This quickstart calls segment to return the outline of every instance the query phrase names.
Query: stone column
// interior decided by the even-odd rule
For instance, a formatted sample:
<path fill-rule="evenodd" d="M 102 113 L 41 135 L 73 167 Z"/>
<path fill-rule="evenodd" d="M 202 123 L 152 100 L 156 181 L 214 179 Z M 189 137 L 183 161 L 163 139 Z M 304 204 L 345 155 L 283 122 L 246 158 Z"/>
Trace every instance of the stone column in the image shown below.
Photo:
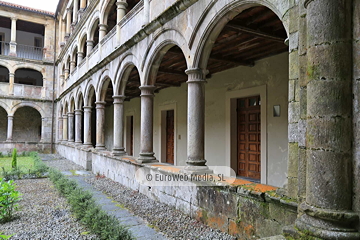
<path fill-rule="evenodd" d="M 91 137 L 91 130 L 92 132 L 91 125 L 91 119 L 92 107 L 90 106 L 85 106 L 83 107 L 84 109 L 84 144 L 82 145 L 88 146 L 92 146 Z"/>
<path fill-rule="evenodd" d="M 63 116 L 63 141 L 63 142 L 67 142 L 68 140 L 68 117 L 65 113 Z"/>
<path fill-rule="evenodd" d="M 102 102 L 100 101 L 95 103 L 96 105 L 96 149 L 102 150 L 105 149 L 105 106 L 106 102 Z"/>
<path fill-rule="evenodd" d="M 149 0 L 144 0 L 144 25 L 147 25 L 149 23 L 150 19 L 150 5 Z"/>
<path fill-rule="evenodd" d="M 80 0 L 80 10 L 83 11 L 84 11 L 84 10 L 86 7 L 86 0 Z"/>
<path fill-rule="evenodd" d="M 46 137 L 45 136 L 45 128 L 47 120 L 46 118 L 42 118 L 41 129 L 41 137 L 40 142 L 46 142 L 44 141 L 48 138 Z"/>
<path fill-rule="evenodd" d="M 153 147 L 153 102 L 155 86 L 151 86 L 143 86 L 139 87 L 141 91 L 141 122 L 140 151 L 139 158 L 136 160 L 141 163 L 147 163 L 156 160 L 154 156 Z"/>
<path fill-rule="evenodd" d="M 74 0 L 73 5 L 73 24 L 75 25 L 77 23 L 77 19 L 78 11 L 79 0 Z"/>
<path fill-rule="evenodd" d="M 69 76 L 70 70 L 67 68 L 65 68 L 64 73 L 65 81 Z"/>
<path fill-rule="evenodd" d="M 360 239 L 360 233 L 353 228 L 353 224 L 358 220 L 358 216 L 352 210 L 352 95 L 352 1 L 342 1 L 334 0 L 320 1 L 305 1 L 307 9 L 307 57 L 307 133 L 306 138 L 307 160 L 306 193 L 306 201 L 299 206 L 299 215 L 295 225 L 299 230 L 307 235 L 323 239 Z"/>
<path fill-rule="evenodd" d="M 10 116 L 9 114 L 8 118 L 7 133 L 7 138 L 6 142 L 7 141 L 11 142 L 13 137 L 13 116 Z"/>
<path fill-rule="evenodd" d="M 15 74 L 13 73 L 9 73 L 9 95 L 14 95 L 14 80 Z"/>
<path fill-rule="evenodd" d="M 83 111 L 81 110 L 75 110 L 75 144 L 77 145 L 81 145 L 82 143 L 81 137 L 82 127 L 82 115 Z"/>
<path fill-rule="evenodd" d="M 107 29 L 108 25 L 104 24 L 99 24 L 99 42 L 104 38 L 107 33 Z"/>
<path fill-rule="evenodd" d="M 66 76 L 62 74 L 61 76 L 60 74 L 60 84 L 63 85 L 64 83 L 65 77 Z"/>
<path fill-rule="evenodd" d="M 63 47 L 65 45 L 66 39 L 65 40 L 66 32 L 66 25 L 64 20 L 62 20 L 61 23 L 61 36 L 60 41 L 61 39 L 60 46 Z"/>
<path fill-rule="evenodd" d="M 94 42 L 93 40 L 87 40 L 86 42 L 87 46 L 86 44 L 87 50 L 87 54 L 88 54 L 92 51 Z"/>
<path fill-rule="evenodd" d="M 12 56 L 16 56 L 16 44 L 17 46 L 16 40 L 17 36 L 16 38 L 17 25 L 16 27 L 17 18 L 11 18 L 11 39 L 9 44 L 10 46 L 10 50 L 9 55 Z"/>
<path fill-rule="evenodd" d="M 63 139 L 63 119 L 64 118 L 60 117 L 58 119 L 58 128 L 59 126 L 58 133 L 58 140 L 60 143 Z"/>
<path fill-rule="evenodd" d="M 114 142 L 113 155 L 117 156 L 126 154 L 125 153 L 124 142 L 124 105 L 123 105 L 125 97 L 126 96 L 113 96 L 114 100 Z"/>
<path fill-rule="evenodd" d="M 79 65 L 82 61 L 84 57 L 84 53 L 82 52 L 77 52 L 78 61 L 77 59 L 77 61 Z"/>
<path fill-rule="evenodd" d="M 190 172 L 207 172 L 208 168 L 206 165 L 206 161 L 204 157 L 204 149 L 205 127 L 204 128 L 205 120 L 205 76 L 202 69 L 195 68 L 186 70 L 186 74 L 188 75 L 188 101 L 187 144 L 187 155 L 188 153 L 187 162 L 188 165 L 185 169 L 185 171 Z"/>
<path fill-rule="evenodd" d="M 126 1 L 127 0 L 119 0 L 116 2 L 117 8 L 117 21 L 116 25 L 117 37 L 117 42 L 121 41 L 120 40 L 120 33 L 121 29 L 119 25 L 118 24 L 125 15 L 126 13 L 126 9 L 128 5 Z"/>
<path fill-rule="evenodd" d="M 65 36 L 66 40 L 69 38 L 71 31 L 71 19 L 72 9 L 68 8 L 67 10 L 67 14 L 66 18 L 67 16 L 66 25 L 66 32 Z"/>
<path fill-rule="evenodd" d="M 73 60 L 71 61 L 70 62 L 70 72 L 71 74 L 74 70 L 76 66 L 76 62 Z"/>
<path fill-rule="evenodd" d="M 75 113 L 71 112 L 69 113 L 68 114 L 68 141 L 70 142 L 74 142 L 74 114 Z"/>

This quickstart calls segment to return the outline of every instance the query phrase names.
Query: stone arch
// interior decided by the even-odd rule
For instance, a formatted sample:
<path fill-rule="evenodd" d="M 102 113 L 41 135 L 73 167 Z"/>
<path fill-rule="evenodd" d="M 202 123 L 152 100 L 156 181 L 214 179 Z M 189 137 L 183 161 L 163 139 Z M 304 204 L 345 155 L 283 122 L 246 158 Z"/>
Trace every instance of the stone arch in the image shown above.
<path fill-rule="evenodd" d="M 113 87 L 114 85 L 114 83 L 110 76 L 109 71 L 110 70 L 106 69 L 101 73 L 96 89 L 96 99 L 99 101 L 103 101 L 105 97 L 106 91 L 106 89 L 108 88 L 110 81 Z"/>
<path fill-rule="evenodd" d="M 31 68 L 17 68 L 17 70 L 15 72 L 14 83 L 24 84 L 28 85 L 43 86 L 43 75 L 41 71 L 35 70 Z"/>
<path fill-rule="evenodd" d="M 79 35 L 82 37 L 80 37 L 78 42 L 79 42 L 78 50 L 79 52 L 83 52 L 83 57 L 85 58 L 87 55 L 87 45 L 86 47 L 87 34 L 85 33 L 81 34 L 83 35 Z"/>
<path fill-rule="evenodd" d="M 5 102 L 1 101 L 0 102 L 0 107 L 2 107 L 6 112 L 8 115 L 10 112 L 10 108 Z"/>
<path fill-rule="evenodd" d="M 14 115 L 14 114 L 17 110 L 18 109 L 22 107 L 31 107 L 37 110 L 40 114 L 42 118 L 46 116 L 46 114 L 44 110 L 38 105 L 36 103 L 30 102 L 23 102 L 19 103 L 13 106 L 9 113 L 9 115 Z"/>
<path fill-rule="evenodd" d="M 68 104 L 66 100 L 65 99 L 63 106 L 63 115 L 66 115 L 68 112 Z"/>
<path fill-rule="evenodd" d="M 9 74 L 10 72 L 8 68 L 0 64 L 0 82 L 4 82 L 8 83 L 9 81 Z"/>
<path fill-rule="evenodd" d="M 2 66 L 6 68 L 7 68 L 10 73 L 14 73 L 14 67 L 9 64 L 8 62 L 1 60 L 0 61 L 0 66 Z"/>
<path fill-rule="evenodd" d="M 92 83 L 89 83 L 86 89 L 84 99 L 84 105 L 87 106 L 91 106 L 92 102 L 91 100 L 94 96 L 96 99 L 96 95 L 95 88 Z"/>
<path fill-rule="evenodd" d="M 155 84 L 155 80 L 157 73 L 158 68 L 161 62 L 163 57 L 171 47 L 178 46 L 181 50 L 184 56 L 188 56 L 191 58 L 190 50 L 186 40 L 181 33 L 173 29 L 165 29 L 162 33 L 155 37 L 154 41 L 150 43 L 149 47 L 146 52 L 145 59 L 142 63 L 143 73 L 144 77 L 143 79 L 147 82 L 142 82 L 142 85 L 151 85 Z M 189 67 L 189 58 L 185 57 L 187 67 Z"/>
<path fill-rule="evenodd" d="M 82 92 L 80 88 L 77 91 L 76 95 L 75 96 L 75 109 L 80 110 L 81 110 L 84 104 L 84 97 Z"/>
<path fill-rule="evenodd" d="M 288 8 L 285 6 L 289 6 L 288 1 L 284 0 L 279 1 L 275 3 L 270 0 L 245 0 L 243 1 L 237 0 L 224 5 L 222 1 L 215 3 L 213 7 L 215 10 L 215 5 L 220 4 L 224 6 L 218 6 L 221 10 L 217 10 L 215 14 L 204 16 L 203 23 L 199 24 L 198 28 L 194 29 L 193 34 L 199 36 L 194 38 L 194 42 L 198 42 L 198 46 L 194 46 L 195 50 L 194 59 L 193 63 L 192 68 L 197 68 L 206 69 L 207 64 L 214 42 L 221 31 L 228 22 L 237 15 L 243 11 L 252 7 L 260 6 L 264 6 L 268 8 L 275 13 L 282 22 L 288 36 L 288 27 L 284 22 L 282 18 Z M 205 29 L 200 35 L 198 31 L 202 28 Z"/>
<path fill-rule="evenodd" d="M 99 38 L 97 37 L 99 36 L 94 36 L 98 30 L 99 28 L 100 20 L 99 11 L 95 12 L 93 16 L 91 21 L 89 22 L 87 34 L 88 35 L 87 39 L 90 40 L 92 40 L 96 42 L 96 37 Z M 95 46 L 96 46 L 95 42 L 94 45 Z"/>
<path fill-rule="evenodd" d="M 71 61 L 74 61 L 75 62 L 74 66 L 76 67 L 78 64 L 77 59 L 78 45 L 75 44 L 71 52 Z"/>
<path fill-rule="evenodd" d="M 45 68 L 38 66 L 37 66 L 33 64 L 29 65 L 31 64 L 19 64 L 17 65 L 13 68 L 14 74 L 16 70 L 23 68 L 27 69 L 31 69 L 39 72 L 42 74 L 45 73 Z"/>
<path fill-rule="evenodd" d="M 75 101 L 74 96 L 72 96 L 70 97 L 69 106 L 69 112 L 74 112 L 75 108 Z"/>
<path fill-rule="evenodd" d="M 35 106 L 37 105 L 29 104 L 18 105 L 14 110 L 13 131 L 13 141 L 28 142 L 39 142 L 41 138 L 42 130 L 42 116 L 40 112 Z"/>
<path fill-rule="evenodd" d="M 131 54 L 133 53 L 129 53 L 124 56 L 124 57 L 120 59 L 118 67 L 116 70 L 114 80 L 114 95 L 124 94 L 124 92 L 120 90 L 125 88 L 126 82 L 128 78 L 129 72 L 128 72 L 126 76 L 126 70 L 127 72 L 129 66 L 134 66 L 138 69 L 139 64 L 138 60 L 135 55 Z"/>
<path fill-rule="evenodd" d="M 108 19 L 111 8 L 112 8 L 114 4 L 115 6 L 116 0 L 105 0 L 103 3 L 102 7 L 100 11 L 100 23 L 102 24 L 106 24 L 108 23 Z M 107 29 L 110 30 L 112 29 Z"/>

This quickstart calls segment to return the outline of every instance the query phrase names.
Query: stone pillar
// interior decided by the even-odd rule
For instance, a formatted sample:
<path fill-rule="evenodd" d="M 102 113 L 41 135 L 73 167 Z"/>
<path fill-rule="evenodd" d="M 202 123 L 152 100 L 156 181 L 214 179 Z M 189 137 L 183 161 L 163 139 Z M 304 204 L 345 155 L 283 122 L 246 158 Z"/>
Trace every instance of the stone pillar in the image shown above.
<path fill-rule="evenodd" d="M 16 40 L 17 36 L 16 38 L 17 27 L 16 25 L 17 19 L 15 18 L 11 18 L 11 37 L 10 44 L 9 42 L 10 48 L 9 55 L 12 56 L 16 56 L 16 44 L 17 46 Z"/>
<path fill-rule="evenodd" d="M 91 125 L 91 119 L 92 107 L 90 106 L 85 106 L 83 107 L 84 109 L 84 144 L 82 145 L 88 146 L 92 146 L 91 137 L 91 130 L 92 132 Z"/>
<path fill-rule="evenodd" d="M 151 86 L 143 86 L 139 87 L 141 91 L 141 128 L 140 153 L 137 161 L 141 163 L 147 163 L 156 160 L 154 156 L 153 147 L 153 102 L 155 86 Z"/>
<path fill-rule="evenodd" d="M 7 138 L 6 142 L 7 141 L 11 142 L 13 137 L 13 116 L 10 116 L 9 114 L 8 118 L 7 133 Z"/>
<path fill-rule="evenodd" d="M 307 9 L 307 54 L 308 58 L 307 65 L 307 125 L 306 146 L 307 156 L 306 201 L 299 206 L 299 216 L 295 224 L 299 230 L 307 235 L 323 239 L 360 239 L 360 233 L 353 228 L 353 223 L 358 221 L 358 217 L 352 210 L 352 95 L 352 1 L 342 1 L 334 0 L 320 1 L 305 1 Z"/>
<path fill-rule="evenodd" d="M 74 0 L 73 5 L 73 24 L 75 25 L 77 23 L 77 19 L 78 11 L 79 0 Z"/>
<path fill-rule="evenodd" d="M 186 74 L 188 75 L 188 107 L 187 146 L 187 155 L 188 153 L 187 162 L 188 165 L 185 169 L 185 171 L 190 172 L 207 172 L 208 168 L 206 165 L 206 161 L 204 157 L 204 149 L 205 127 L 204 128 L 205 120 L 205 76 L 202 69 L 195 68 L 186 70 Z"/>
<path fill-rule="evenodd" d="M 72 9 L 68 8 L 67 10 L 67 14 L 66 18 L 67 16 L 66 25 L 66 32 L 65 37 L 67 41 L 67 38 L 69 38 L 71 31 L 71 19 Z"/>
<path fill-rule="evenodd" d="M 66 38 L 65 40 L 66 32 L 66 25 L 64 20 L 62 20 L 61 23 L 61 36 L 60 40 L 61 40 L 60 45 L 62 48 L 65 44 Z"/>
<path fill-rule="evenodd" d="M 82 61 L 84 57 L 84 53 L 82 52 L 77 52 L 78 61 L 77 59 L 77 61 L 79 65 Z"/>
<path fill-rule="evenodd" d="M 83 11 L 84 11 L 84 10 L 86 7 L 86 0 L 80 0 L 80 10 Z"/>
<path fill-rule="evenodd" d="M 59 126 L 58 133 L 58 140 L 60 143 L 63 139 L 63 119 L 64 118 L 60 117 L 58 119 L 58 128 Z"/>
<path fill-rule="evenodd" d="M 71 71 L 67 68 L 65 68 L 64 72 L 64 76 L 66 80 L 69 76 L 69 72 Z M 67 67 L 67 66 L 66 65 L 66 67 Z"/>
<path fill-rule="evenodd" d="M 121 29 L 119 25 L 118 24 L 123 17 L 124 17 L 126 13 L 126 9 L 128 5 L 126 1 L 127 0 L 119 0 L 116 2 L 117 8 L 117 17 L 116 30 L 117 42 L 120 42 L 120 33 Z"/>
<path fill-rule="evenodd" d="M 69 113 L 68 114 L 68 141 L 70 142 L 74 142 L 74 114 L 75 113 L 71 112 Z"/>
<path fill-rule="evenodd" d="M 82 127 L 82 110 L 75 110 L 75 144 L 77 145 L 81 145 L 82 143 L 81 137 Z"/>
<path fill-rule="evenodd" d="M 147 25 L 149 23 L 150 19 L 150 1 L 148 0 L 144 0 L 144 25 Z"/>
<path fill-rule="evenodd" d="M 14 95 L 14 80 L 15 74 L 13 73 L 9 73 L 9 95 Z"/>
<path fill-rule="evenodd" d="M 87 46 L 86 44 L 87 50 L 87 54 L 88 54 L 92 51 L 94 42 L 93 40 L 87 40 L 86 42 Z"/>
<path fill-rule="evenodd" d="M 102 102 L 100 101 L 95 103 L 96 105 L 96 149 L 102 150 L 105 149 L 105 106 L 106 102 Z"/>
<path fill-rule="evenodd" d="M 104 38 L 107 33 L 107 29 L 108 25 L 104 24 L 99 24 L 99 42 Z"/>
<path fill-rule="evenodd" d="M 119 155 L 123 155 L 125 154 L 124 141 L 124 106 L 124 102 L 125 96 L 113 96 L 114 100 L 114 142 L 113 155 L 117 156 Z"/>
<path fill-rule="evenodd" d="M 73 60 L 71 61 L 70 62 L 70 72 L 71 74 L 74 70 L 76 66 L 76 62 Z"/>
<path fill-rule="evenodd" d="M 42 118 L 41 129 L 41 137 L 40 142 L 45 142 L 45 140 L 48 139 L 44 136 L 46 135 L 45 132 L 45 128 L 47 120 L 46 118 Z"/>
<path fill-rule="evenodd" d="M 68 140 L 68 117 L 65 113 L 63 116 L 63 141 L 63 142 L 67 142 Z"/>
<path fill-rule="evenodd" d="M 65 77 L 66 76 L 62 74 L 61 76 L 60 74 L 60 84 L 63 85 L 64 83 Z"/>

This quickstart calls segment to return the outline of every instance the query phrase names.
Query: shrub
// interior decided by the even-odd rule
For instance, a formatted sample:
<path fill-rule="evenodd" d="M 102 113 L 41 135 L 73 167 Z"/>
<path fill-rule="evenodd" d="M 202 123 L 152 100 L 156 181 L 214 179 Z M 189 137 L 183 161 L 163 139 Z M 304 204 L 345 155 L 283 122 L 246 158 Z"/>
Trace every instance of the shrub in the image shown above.
<path fill-rule="evenodd" d="M 77 218 L 84 224 L 91 229 L 93 233 L 97 234 L 101 239 L 112 240 L 128 240 L 133 239 L 130 232 L 123 226 L 119 224 L 121 223 L 114 217 L 109 215 L 100 208 L 95 202 L 92 196 L 92 194 L 78 187 L 76 182 L 67 178 L 60 172 L 54 169 L 50 169 L 49 174 L 50 179 L 58 190 L 62 194 L 67 198 L 70 205 L 72 211 Z"/>
<path fill-rule="evenodd" d="M 19 192 L 15 190 L 17 184 L 13 183 L 13 180 L 5 181 L 2 179 L 0 179 L 0 221 L 3 222 L 7 222 L 13 219 L 13 212 L 16 211 L 18 206 L 17 203 L 20 199 L 20 194 Z"/>
<path fill-rule="evenodd" d="M 12 154 L 12 167 L 14 170 L 17 166 L 17 150 L 18 149 L 14 148 Z"/>

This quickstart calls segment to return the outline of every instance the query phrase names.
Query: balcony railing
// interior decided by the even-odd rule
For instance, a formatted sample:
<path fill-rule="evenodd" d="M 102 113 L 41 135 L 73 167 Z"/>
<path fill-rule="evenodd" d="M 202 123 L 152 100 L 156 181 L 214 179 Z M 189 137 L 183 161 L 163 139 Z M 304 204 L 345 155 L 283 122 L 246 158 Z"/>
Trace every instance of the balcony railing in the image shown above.
<path fill-rule="evenodd" d="M 42 47 L 38 47 L 25 45 L 17 44 L 17 48 L 16 53 L 17 57 L 29 59 L 40 60 L 42 60 L 43 56 L 43 49 Z"/>
<path fill-rule="evenodd" d="M 37 60 L 42 60 L 43 58 L 43 48 L 41 47 L 30 46 L 28 45 L 17 44 L 16 47 L 16 56 L 20 58 L 32 59 Z M 10 55 L 10 44 L 11 43 L 7 42 L 0 41 L 0 54 L 3 55 Z"/>

